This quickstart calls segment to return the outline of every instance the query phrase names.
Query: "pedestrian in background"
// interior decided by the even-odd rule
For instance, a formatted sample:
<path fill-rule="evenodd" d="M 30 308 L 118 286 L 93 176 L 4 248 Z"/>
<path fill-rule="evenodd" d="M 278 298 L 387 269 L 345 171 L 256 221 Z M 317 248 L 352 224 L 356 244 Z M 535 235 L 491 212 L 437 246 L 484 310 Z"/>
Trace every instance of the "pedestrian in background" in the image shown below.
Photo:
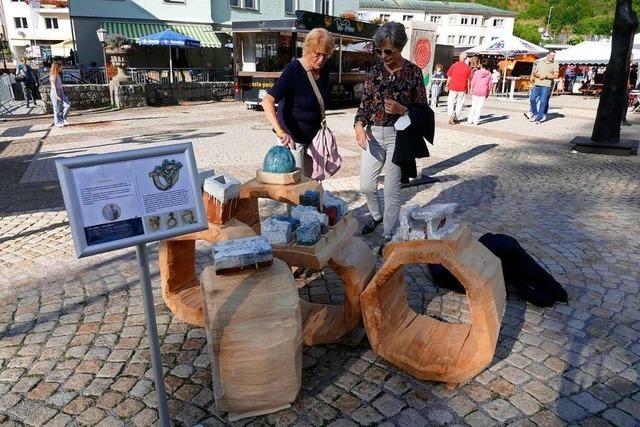
<path fill-rule="evenodd" d="M 467 54 L 463 52 L 459 56 L 459 61 L 450 66 L 447 72 L 447 80 L 444 89 L 448 91 L 447 112 L 449 118 L 448 123 L 451 125 L 459 123 L 464 105 L 465 95 L 468 90 L 468 85 L 471 74 L 471 68 L 466 64 Z"/>
<path fill-rule="evenodd" d="M 25 98 L 27 108 L 29 108 L 32 101 L 35 107 L 36 101 L 35 91 L 36 81 L 35 74 L 30 66 L 25 63 L 19 63 L 16 72 L 16 81 L 19 82 Z"/>
<path fill-rule="evenodd" d="M 498 85 L 501 77 L 500 73 L 497 69 L 493 69 L 492 74 L 492 92 L 493 94 L 497 93 L 498 89 Z"/>
<path fill-rule="evenodd" d="M 525 117 L 537 124 L 541 123 L 546 117 L 547 107 L 554 81 L 559 75 L 559 66 L 554 60 L 555 56 L 555 52 L 550 50 L 546 57 L 535 62 L 533 76 L 535 78 L 534 85 L 531 91 L 530 100 L 530 111 L 524 113 Z"/>
<path fill-rule="evenodd" d="M 439 98 L 442 92 L 443 81 L 433 81 L 431 85 L 431 105 L 433 109 L 437 108 L 438 104 Z M 445 76 L 442 64 L 438 63 L 435 67 L 432 77 L 434 79 L 444 79 Z"/>
<path fill-rule="evenodd" d="M 470 87 L 470 93 L 472 96 L 472 103 L 468 118 L 468 123 L 478 125 L 480 117 L 481 110 L 484 104 L 485 100 L 489 95 L 492 83 L 492 73 L 487 69 L 488 65 L 487 60 L 480 61 L 480 67 L 474 74 L 471 80 Z"/>
<path fill-rule="evenodd" d="M 60 61 L 54 61 L 51 67 L 49 78 L 51 86 L 50 95 L 53 106 L 53 114 L 54 126 L 61 127 L 70 124 L 67 120 L 69 110 L 71 105 L 64 92 L 61 75 L 62 65 Z"/>

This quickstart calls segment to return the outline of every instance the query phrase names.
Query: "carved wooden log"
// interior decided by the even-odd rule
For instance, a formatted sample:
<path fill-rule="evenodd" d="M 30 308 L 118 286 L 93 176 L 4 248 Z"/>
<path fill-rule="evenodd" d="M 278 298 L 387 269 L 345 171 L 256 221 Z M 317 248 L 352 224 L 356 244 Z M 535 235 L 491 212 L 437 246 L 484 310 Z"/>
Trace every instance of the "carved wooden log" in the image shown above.
<path fill-rule="evenodd" d="M 256 270 L 248 270 L 232 275 L 216 275 L 213 267 L 206 267 L 201 276 L 201 286 L 205 304 L 205 326 L 207 331 L 215 400 L 218 410 L 230 413 L 230 420 L 273 412 L 288 407 L 296 398 L 301 386 L 302 348 L 302 323 L 297 288 L 290 269 L 282 260 L 274 259 L 272 266 Z"/>
<path fill-rule="evenodd" d="M 387 360 L 419 379 L 443 381 L 451 383 L 464 383 L 482 371 L 492 360 L 497 342 L 504 308 L 506 295 L 500 260 L 481 244 L 472 237 L 468 225 L 463 225 L 444 240 L 430 240 L 403 242 L 388 245 L 385 249 L 385 262 L 368 285 L 361 298 L 362 310 L 367 334 L 374 351 Z M 472 324 L 450 324 L 414 312 L 408 305 L 404 284 L 404 265 L 417 263 L 443 264 L 465 287 L 471 310 Z"/>
<path fill-rule="evenodd" d="M 320 241 L 315 246 L 288 245 L 284 246 L 273 245 L 274 256 L 284 260 L 290 266 L 320 269 L 328 265 L 340 276 L 344 284 L 345 296 L 345 303 L 341 305 L 331 305 L 312 303 L 301 300 L 304 328 L 304 343 L 310 346 L 336 342 L 356 327 L 361 319 L 360 300 L 360 294 L 375 272 L 375 258 L 368 246 L 360 239 L 353 236 L 358 223 L 348 214 L 335 227 L 331 227 L 328 233 L 322 236 Z"/>
<path fill-rule="evenodd" d="M 232 218 L 224 226 L 210 223 L 208 230 L 181 236 L 168 240 L 161 241 L 159 248 L 159 266 L 161 277 L 162 296 L 165 303 L 176 317 L 182 321 L 197 326 L 203 327 L 202 297 L 200 291 L 200 284 L 195 272 L 195 240 L 204 240 L 211 243 L 237 238 L 248 237 L 255 235 L 254 231 L 246 225 Z"/>

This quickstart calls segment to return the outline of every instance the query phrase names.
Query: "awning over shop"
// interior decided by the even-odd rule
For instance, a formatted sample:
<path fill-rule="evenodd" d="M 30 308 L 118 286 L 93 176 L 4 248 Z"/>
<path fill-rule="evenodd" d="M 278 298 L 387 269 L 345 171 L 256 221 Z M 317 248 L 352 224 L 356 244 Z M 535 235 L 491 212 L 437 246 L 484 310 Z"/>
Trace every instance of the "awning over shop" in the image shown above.
<path fill-rule="evenodd" d="M 185 24 L 161 24 L 134 22 L 126 22 L 106 21 L 99 24 L 111 34 L 120 34 L 128 38 L 138 41 L 139 38 L 153 33 L 161 32 L 167 30 L 172 30 L 190 37 L 201 42 L 201 47 L 218 48 L 224 47 L 220 39 L 221 37 L 225 43 L 226 41 L 224 34 L 216 33 L 211 26 L 207 25 Z"/>

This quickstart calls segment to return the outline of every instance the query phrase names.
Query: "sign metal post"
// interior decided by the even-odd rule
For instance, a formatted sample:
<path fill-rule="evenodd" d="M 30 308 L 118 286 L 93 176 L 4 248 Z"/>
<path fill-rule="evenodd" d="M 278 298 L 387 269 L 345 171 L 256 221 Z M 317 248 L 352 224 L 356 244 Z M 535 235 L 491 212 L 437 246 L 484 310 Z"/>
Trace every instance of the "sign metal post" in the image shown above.
<path fill-rule="evenodd" d="M 57 160 L 56 166 L 72 233 L 77 256 L 83 257 L 128 247 L 135 246 L 142 290 L 151 360 L 158 403 L 160 423 L 163 427 L 168 427 L 170 422 L 150 275 L 146 243 L 204 230 L 208 228 L 192 145 L 187 143 L 114 153 L 82 156 Z"/>

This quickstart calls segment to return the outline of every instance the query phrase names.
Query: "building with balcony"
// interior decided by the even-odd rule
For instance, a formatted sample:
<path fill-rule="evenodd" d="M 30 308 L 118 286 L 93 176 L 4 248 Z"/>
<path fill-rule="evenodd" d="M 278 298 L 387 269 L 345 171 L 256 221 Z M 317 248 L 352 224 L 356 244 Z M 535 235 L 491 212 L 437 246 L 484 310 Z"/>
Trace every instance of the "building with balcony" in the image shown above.
<path fill-rule="evenodd" d="M 476 3 L 467 3 L 415 0 L 361 0 L 358 15 L 360 20 L 371 20 L 378 19 L 385 21 L 407 22 L 411 20 L 421 20 L 437 24 L 437 43 L 454 46 L 456 52 L 468 49 L 504 35 L 512 35 L 516 13 L 513 12 L 483 5 Z"/>
<path fill-rule="evenodd" d="M 4 13 L 4 23 L 5 36 L 14 63 L 24 57 L 37 61 L 47 61 L 53 56 L 70 56 L 73 46 L 68 4 L 67 0 L 40 0 L 40 7 L 35 7 L 26 0 L 1 0 Z"/>

